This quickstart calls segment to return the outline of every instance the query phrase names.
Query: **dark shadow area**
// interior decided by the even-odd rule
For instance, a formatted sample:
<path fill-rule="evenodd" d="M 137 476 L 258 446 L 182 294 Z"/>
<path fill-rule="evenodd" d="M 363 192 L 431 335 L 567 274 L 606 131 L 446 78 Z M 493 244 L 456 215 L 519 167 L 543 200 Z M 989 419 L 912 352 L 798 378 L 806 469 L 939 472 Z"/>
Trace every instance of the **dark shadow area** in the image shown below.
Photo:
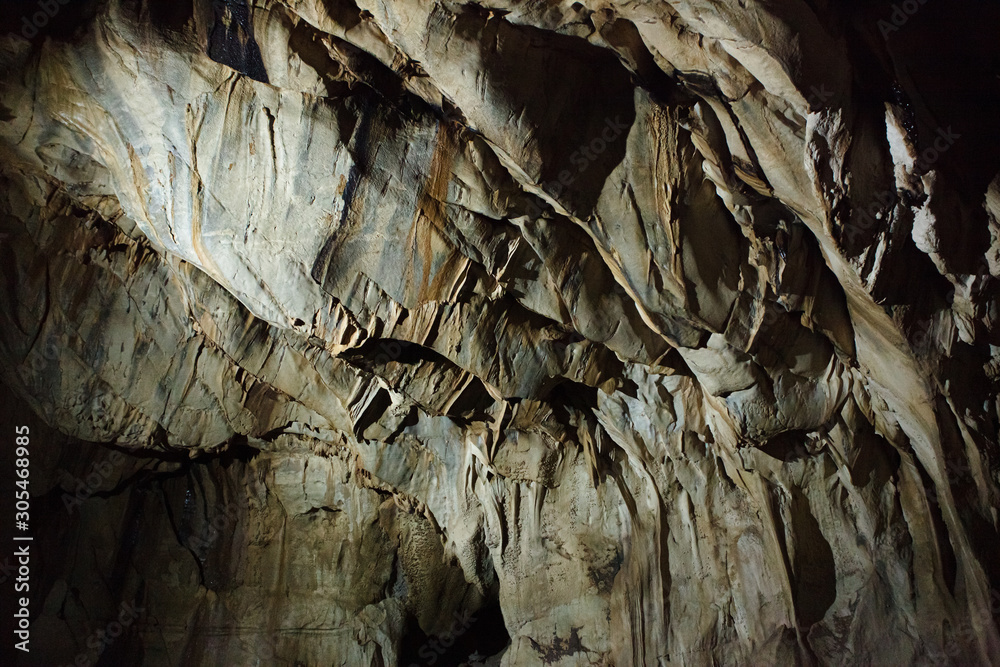
<path fill-rule="evenodd" d="M 97 0 L 9 0 L 5 0 L 0 6 L 0 34 L 12 33 L 35 44 L 41 44 L 46 37 L 59 41 L 69 41 L 81 31 L 89 29 L 101 3 Z"/>
<path fill-rule="evenodd" d="M 928 502 L 930 518 L 932 524 L 938 552 L 941 560 L 942 575 L 950 593 L 954 596 L 958 570 L 957 558 L 951 543 L 938 498 L 935 484 L 917 457 L 913 457 L 913 463 L 920 476 Z"/>
<path fill-rule="evenodd" d="M 258 81 L 268 83 L 268 79 L 259 48 L 254 37 L 250 9 L 245 0 L 214 0 L 212 6 L 214 17 L 214 24 L 209 37 L 208 56 L 219 63 L 230 67 Z"/>
<path fill-rule="evenodd" d="M 795 543 L 793 566 L 793 579 L 795 605 L 799 623 L 807 627 L 822 620 L 836 598 L 837 573 L 831 546 L 822 533 L 818 522 L 811 512 L 808 500 L 799 488 L 794 488 L 790 510 Z"/>
<path fill-rule="evenodd" d="M 803 430 L 789 430 L 772 437 L 758 449 L 768 455 L 785 462 L 791 462 L 801 460 L 810 456 L 805 446 L 807 432 Z"/>
<path fill-rule="evenodd" d="M 1000 103 L 1000 51 L 996 47 L 996 28 L 1000 23 L 1000 4 L 973 0 L 915 3 L 916 11 L 903 11 L 901 3 L 888 0 L 877 2 L 850 0 L 828 10 L 844 28 L 853 67 L 857 113 L 868 116 L 877 126 L 883 122 L 885 101 L 902 109 L 904 126 L 914 129 L 918 152 L 927 159 L 924 171 L 932 169 L 945 177 L 954 199 L 964 204 L 961 212 L 952 204 L 945 204 L 941 213 L 950 213 L 948 234 L 942 240 L 944 253 L 958 270 L 968 272 L 988 245 L 986 216 L 981 203 L 988 184 L 1000 170 L 1000 129 L 992 112 Z M 900 291 L 910 286 L 906 275 L 900 275 Z M 922 276 L 934 267 L 926 266 L 921 272 L 911 271 L 909 275 Z M 867 207 L 869 201 L 853 203 Z"/>
<path fill-rule="evenodd" d="M 433 349 L 407 340 L 387 338 L 370 338 L 361 345 L 344 354 L 344 358 L 353 363 L 369 369 L 392 362 L 409 365 L 415 365 L 421 363 L 443 363 L 454 366 L 453 362 Z"/>
<path fill-rule="evenodd" d="M 850 463 L 851 482 L 861 488 L 873 483 L 878 491 L 897 473 L 901 460 L 899 454 L 886 440 L 877 434 L 873 428 L 869 426 L 861 433 L 856 433 L 855 438 L 857 451 L 857 455 Z"/>
<path fill-rule="evenodd" d="M 487 657 L 497 654 L 510 643 L 498 599 L 493 598 L 476 612 L 456 615 L 451 631 L 440 635 L 426 635 L 420 628 L 415 618 L 411 616 L 408 620 L 407 630 L 401 642 L 399 664 L 403 666 L 418 665 L 434 665 L 438 667 L 457 667 L 461 665 L 473 665 L 484 662 Z"/>
<path fill-rule="evenodd" d="M 193 0 L 147 0 L 146 6 L 148 7 L 149 19 L 153 26 L 162 31 L 173 32 L 181 32 L 192 18 L 194 13 Z"/>
<path fill-rule="evenodd" d="M 519 113 L 518 123 L 536 129 L 522 146 L 503 146 L 541 182 L 543 189 L 581 218 L 587 218 L 592 213 L 601 189 L 609 174 L 624 158 L 628 133 L 635 118 L 631 75 L 614 54 L 578 38 L 511 23 L 478 6 L 466 6 L 456 19 L 454 31 L 461 39 L 482 45 L 482 59 L 486 99 L 506 100 L 504 104 Z M 536 155 L 540 163 L 528 164 Z"/>

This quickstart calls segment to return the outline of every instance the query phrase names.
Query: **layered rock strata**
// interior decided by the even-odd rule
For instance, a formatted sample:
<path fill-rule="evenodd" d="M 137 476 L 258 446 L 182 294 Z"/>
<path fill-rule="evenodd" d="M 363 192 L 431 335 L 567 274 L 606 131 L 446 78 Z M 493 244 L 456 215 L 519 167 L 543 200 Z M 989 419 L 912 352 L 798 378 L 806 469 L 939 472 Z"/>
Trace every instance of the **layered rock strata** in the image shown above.
<path fill-rule="evenodd" d="M 106 0 L 67 5 L 34 40 L 12 33 L 0 41 L 0 196 L 4 383 L 37 415 L 36 500 L 55 518 L 41 530 L 53 548 L 35 599 L 49 660 L 98 659 L 88 640 L 128 603 L 144 609 L 118 641 L 97 644 L 116 664 L 503 665 L 987 664 L 1000 658 L 1000 537 L 998 533 L 1000 333 L 1000 135 L 990 114 L 1000 108 L 996 9 L 969 2 L 922 4 L 914 11 L 821 1 L 459 2 Z"/>

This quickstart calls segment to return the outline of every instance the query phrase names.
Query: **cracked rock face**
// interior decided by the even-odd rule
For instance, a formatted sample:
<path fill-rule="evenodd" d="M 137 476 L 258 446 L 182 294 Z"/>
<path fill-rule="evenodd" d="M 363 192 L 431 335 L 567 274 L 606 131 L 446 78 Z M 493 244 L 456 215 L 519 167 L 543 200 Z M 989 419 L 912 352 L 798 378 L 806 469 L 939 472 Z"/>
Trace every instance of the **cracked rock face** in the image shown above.
<path fill-rule="evenodd" d="M 982 2 L 869 3 L 802 0 L 468 3 L 433 0 L 93 0 L 61 6 L 49 25 L 0 37 L 0 263 L 4 276 L 0 340 L 7 423 L 31 424 L 35 535 L 48 551 L 32 589 L 35 664 L 220 665 L 747 665 L 990 664 L 1000 660 L 1000 288 L 1000 53 L 994 41 L 1000 10 Z M 125 606 L 138 609 L 119 636 L 92 641 Z"/>

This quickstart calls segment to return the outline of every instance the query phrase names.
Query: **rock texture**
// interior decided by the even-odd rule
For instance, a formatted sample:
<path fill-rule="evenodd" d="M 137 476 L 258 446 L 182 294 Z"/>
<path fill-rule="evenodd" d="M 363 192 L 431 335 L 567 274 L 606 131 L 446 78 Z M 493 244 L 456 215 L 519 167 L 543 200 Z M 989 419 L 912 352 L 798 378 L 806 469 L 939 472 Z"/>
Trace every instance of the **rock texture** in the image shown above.
<path fill-rule="evenodd" d="M 52 517 L 38 533 L 50 548 L 33 595 L 38 662 L 167 665 L 752 665 L 989 664 L 1000 660 L 1000 398 L 1000 170 L 998 10 L 984 2 L 903 3 L 906 8 L 824 0 L 673 0 L 467 3 L 436 0 L 105 0 L 68 4 L 33 40 L 14 33 L 0 39 L 0 207 L 3 237 L 0 349 L 13 419 L 35 412 L 34 502 Z M 90 642 L 124 603 L 143 608 L 119 639 Z"/>

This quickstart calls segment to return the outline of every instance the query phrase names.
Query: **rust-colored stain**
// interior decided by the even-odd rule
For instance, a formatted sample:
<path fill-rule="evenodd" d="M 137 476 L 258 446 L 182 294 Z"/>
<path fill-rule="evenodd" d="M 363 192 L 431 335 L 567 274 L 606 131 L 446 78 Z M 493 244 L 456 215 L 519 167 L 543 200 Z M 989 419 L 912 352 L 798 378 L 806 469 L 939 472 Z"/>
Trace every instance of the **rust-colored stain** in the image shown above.
<path fill-rule="evenodd" d="M 418 294 L 418 301 L 434 300 L 442 286 L 442 282 L 461 268 L 462 263 L 455 253 L 451 254 L 446 264 L 437 271 L 432 283 L 430 273 L 433 260 L 433 243 L 435 235 L 440 234 L 447 224 L 445 205 L 451 176 L 451 166 L 457 146 L 457 139 L 452 129 L 446 124 L 440 124 L 435 139 L 435 144 L 428 175 L 420 196 L 410 233 L 410 242 L 413 252 L 421 258 L 422 272 Z M 410 267 L 411 279 L 413 263 Z"/>
<path fill-rule="evenodd" d="M 140 159 L 133 146 L 130 142 L 127 146 L 133 180 L 133 184 L 138 195 L 138 201 L 143 208 L 144 212 L 148 220 L 149 215 L 146 209 L 146 203 L 143 194 L 149 191 L 149 184 L 143 167 Z"/>

